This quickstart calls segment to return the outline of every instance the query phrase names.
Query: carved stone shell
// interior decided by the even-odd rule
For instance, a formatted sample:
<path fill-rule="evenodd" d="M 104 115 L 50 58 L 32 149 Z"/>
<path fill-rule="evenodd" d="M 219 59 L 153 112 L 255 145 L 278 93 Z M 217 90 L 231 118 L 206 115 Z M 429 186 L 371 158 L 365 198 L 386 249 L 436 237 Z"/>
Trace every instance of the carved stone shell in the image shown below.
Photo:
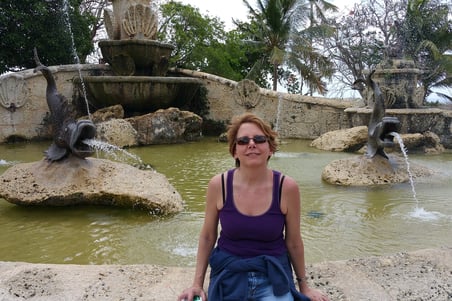
<path fill-rule="evenodd" d="M 157 14 L 153 11 L 149 5 L 138 4 L 130 5 L 125 13 L 124 18 L 122 22 L 123 29 L 128 36 L 132 39 L 146 39 L 155 40 L 157 35 L 157 24 L 158 26 Z"/>
<path fill-rule="evenodd" d="M 119 27 L 115 19 L 115 17 L 112 11 L 108 9 L 104 9 L 104 22 L 107 33 L 109 38 L 113 40 L 119 40 L 120 38 L 120 32 Z"/>
<path fill-rule="evenodd" d="M 0 104 L 5 108 L 13 112 L 18 108 L 22 107 L 26 102 L 27 98 L 22 95 L 24 87 L 25 82 L 23 76 L 12 73 L 5 76 L 0 81 Z"/>

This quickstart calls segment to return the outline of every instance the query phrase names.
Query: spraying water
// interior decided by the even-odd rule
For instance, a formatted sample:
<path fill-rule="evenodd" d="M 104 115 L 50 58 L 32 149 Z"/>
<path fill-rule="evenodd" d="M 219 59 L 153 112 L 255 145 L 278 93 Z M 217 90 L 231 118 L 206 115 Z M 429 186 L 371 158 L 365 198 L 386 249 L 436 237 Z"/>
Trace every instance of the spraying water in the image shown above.
<path fill-rule="evenodd" d="M 11 165 L 14 163 L 12 162 L 1 159 L 0 160 L 0 166 L 6 166 Z"/>
<path fill-rule="evenodd" d="M 408 159 L 407 149 L 406 148 L 400 135 L 395 132 L 391 132 L 390 135 L 394 136 L 397 140 L 400 146 L 400 148 L 405 159 L 406 166 L 413 197 L 416 203 L 414 211 L 409 215 L 414 218 L 418 218 L 428 220 L 434 220 L 439 218 L 441 214 L 437 212 L 430 212 L 419 206 L 419 201 L 416 192 L 414 182 L 414 178 L 411 171 L 410 167 L 410 163 Z"/>
<path fill-rule="evenodd" d="M 87 139 L 82 142 L 88 145 L 99 151 L 103 152 L 108 156 L 112 157 L 115 161 L 126 162 L 130 159 L 133 160 L 132 165 L 144 166 L 141 158 L 117 146 L 101 141 L 94 139 Z"/>
<path fill-rule="evenodd" d="M 411 186 L 412 194 L 413 192 L 413 197 L 416 202 L 417 206 L 419 202 L 417 196 L 415 189 L 414 180 L 413 176 L 411 172 L 410 163 L 408 159 L 407 149 L 406 148 L 401 137 L 398 133 L 395 132 L 389 133 L 396 138 L 400 146 L 400 148 L 405 159 L 406 166 L 407 168 L 407 172 L 409 177 L 409 181 Z"/>
<path fill-rule="evenodd" d="M 277 112 L 276 119 L 275 130 L 278 134 L 279 133 L 280 123 L 281 114 L 282 110 L 282 94 L 280 93 L 278 93 L 278 101 Z"/>
<path fill-rule="evenodd" d="M 78 56 L 76 48 L 70 20 L 69 12 L 68 5 L 69 7 L 68 0 L 63 0 L 63 4 L 64 22 L 66 23 L 70 36 L 71 40 L 71 44 L 73 56 L 76 63 L 81 85 L 82 86 L 83 96 L 85 101 L 88 118 L 91 120 L 91 116 L 89 108 L 89 105 L 87 97 L 86 88 L 82 75 L 81 71 L 81 67 L 80 60 Z"/>

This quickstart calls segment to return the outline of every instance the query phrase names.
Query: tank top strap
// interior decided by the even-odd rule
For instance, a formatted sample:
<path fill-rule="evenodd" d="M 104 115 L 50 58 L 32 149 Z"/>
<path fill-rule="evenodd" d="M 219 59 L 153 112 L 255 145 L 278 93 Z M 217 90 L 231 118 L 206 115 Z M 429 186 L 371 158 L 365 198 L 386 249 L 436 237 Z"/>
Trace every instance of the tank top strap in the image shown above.
<path fill-rule="evenodd" d="M 281 183 L 281 172 L 274 170 L 273 171 L 273 187 L 272 200 L 272 204 L 270 210 L 274 211 L 275 210 L 279 212 L 280 212 L 280 201 Z"/>
<path fill-rule="evenodd" d="M 227 171 L 226 188 L 226 196 L 223 200 L 224 202 L 224 206 L 222 207 L 234 207 L 233 204 L 232 200 L 233 192 L 233 178 L 235 170 L 236 169 L 231 169 Z"/>

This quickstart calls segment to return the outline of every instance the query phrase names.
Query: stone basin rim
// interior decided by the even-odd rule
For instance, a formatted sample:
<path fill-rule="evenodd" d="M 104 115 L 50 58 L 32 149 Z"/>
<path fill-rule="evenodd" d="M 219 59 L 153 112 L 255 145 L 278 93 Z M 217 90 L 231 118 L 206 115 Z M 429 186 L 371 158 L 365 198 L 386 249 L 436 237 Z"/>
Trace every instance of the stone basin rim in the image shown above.
<path fill-rule="evenodd" d="M 133 40 L 135 39 L 123 40 L 117 40 L 103 39 L 105 40 L 100 40 L 98 43 L 100 48 L 102 46 L 100 45 L 111 46 L 125 46 L 138 45 L 157 46 L 165 48 L 174 49 L 175 47 L 174 45 L 167 43 L 160 42 L 156 40 L 146 40 L 142 39 L 138 40 L 139 39 Z"/>
<path fill-rule="evenodd" d="M 181 84 L 179 83 L 203 84 L 202 80 L 196 78 L 186 77 L 177 77 L 155 76 L 84 76 L 83 80 L 87 82 L 112 83 L 139 83 L 148 82 L 152 83 L 152 82 L 172 84 L 175 83 Z M 80 79 L 76 77 L 75 81 L 80 81 Z"/>

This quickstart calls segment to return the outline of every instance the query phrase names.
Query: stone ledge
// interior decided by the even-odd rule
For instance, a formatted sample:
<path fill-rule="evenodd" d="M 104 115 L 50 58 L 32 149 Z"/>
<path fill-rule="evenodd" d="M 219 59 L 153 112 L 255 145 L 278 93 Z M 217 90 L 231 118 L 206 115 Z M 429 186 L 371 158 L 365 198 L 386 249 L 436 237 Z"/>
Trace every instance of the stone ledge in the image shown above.
<path fill-rule="evenodd" d="M 191 285 L 194 272 L 194 267 L 166 267 L 155 265 L 74 265 L 36 264 L 17 262 L 0 262 L 0 300 L 29 300 L 33 301 L 44 300 L 48 301 L 95 300 L 145 300 L 174 301 L 182 290 Z M 310 285 L 327 293 L 332 301 L 351 301 L 432 300 L 441 301 L 452 300 L 452 246 L 440 248 L 398 253 L 390 255 L 319 263 L 306 266 Z"/>

